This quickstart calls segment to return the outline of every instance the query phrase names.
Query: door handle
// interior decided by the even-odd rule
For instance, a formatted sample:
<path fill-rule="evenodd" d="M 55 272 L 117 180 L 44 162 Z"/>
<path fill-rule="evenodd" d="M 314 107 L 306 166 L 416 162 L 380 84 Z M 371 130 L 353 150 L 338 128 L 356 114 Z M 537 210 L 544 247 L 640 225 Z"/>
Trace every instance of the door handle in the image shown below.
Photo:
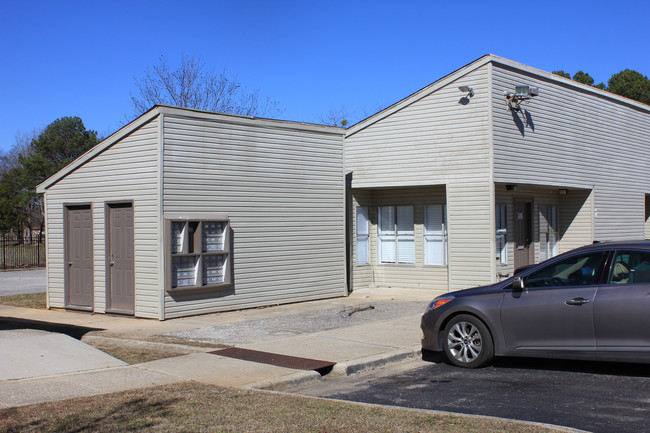
<path fill-rule="evenodd" d="M 113 261 L 112 260 L 109 264 L 110 266 L 114 266 L 115 262 Z"/>
<path fill-rule="evenodd" d="M 565 302 L 566 305 L 581 305 L 586 304 L 590 302 L 588 299 L 582 298 L 575 298 L 571 300 Z"/>

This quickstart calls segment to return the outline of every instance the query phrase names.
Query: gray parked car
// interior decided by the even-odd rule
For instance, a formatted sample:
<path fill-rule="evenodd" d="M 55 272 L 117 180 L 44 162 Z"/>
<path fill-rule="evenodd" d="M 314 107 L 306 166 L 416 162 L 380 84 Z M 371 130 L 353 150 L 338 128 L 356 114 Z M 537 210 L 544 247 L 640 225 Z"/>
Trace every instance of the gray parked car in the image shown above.
<path fill-rule="evenodd" d="M 423 351 L 443 352 L 449 361 L 458 366 L 471 368 L 480 367 L 496 356 L 518 356 L 638 362 L 650 362 L 650 241 L 600 243 L 576 249 L 515 273 L 513 277 L 492 285 L 453 292 L 437 297 L 428 305 L 421 322 L 423 334 L 422 345 Z"/>

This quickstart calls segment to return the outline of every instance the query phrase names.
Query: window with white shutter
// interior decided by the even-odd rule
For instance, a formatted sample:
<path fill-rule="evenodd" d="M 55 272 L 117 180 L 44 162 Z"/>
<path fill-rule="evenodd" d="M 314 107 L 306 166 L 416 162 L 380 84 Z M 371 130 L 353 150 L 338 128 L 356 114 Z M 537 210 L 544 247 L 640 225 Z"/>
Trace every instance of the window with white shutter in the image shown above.
<path fill-rule="evenodd" d="M 507 205 L 504 203 L 496 203 L 495 218 L 496 240 L 496 261 L 503 264 L 508 264 L 507 245 Z"/>
<path fill-rule="evenodd" d="M 378 249 L 379 261 L 382 263 L 415 263 L 413 206 L 383 206 L 378 208 Z"/>
<path fill-rule="evenodd" d="M 441 205 L 424 205 L 424 264 L 429 265 L 447 265 L 447 244 L 446 221 L 446 206 Z"/>
<path fill-rule="evenodd" d="M 553 205 L 540 205 L 539 210 L 539 228 L 540 250 L 540 261 L 543 261 L 553 257 L 558 254 L 558 237 L 557 214 L 557 206 Z"/>
<path fill-rule="evenodd" d="M 356 259 L 357 264 L 367 264 L 369 261 L 369 207 L 357 207 L 356 216 L 357 256 Z"/>

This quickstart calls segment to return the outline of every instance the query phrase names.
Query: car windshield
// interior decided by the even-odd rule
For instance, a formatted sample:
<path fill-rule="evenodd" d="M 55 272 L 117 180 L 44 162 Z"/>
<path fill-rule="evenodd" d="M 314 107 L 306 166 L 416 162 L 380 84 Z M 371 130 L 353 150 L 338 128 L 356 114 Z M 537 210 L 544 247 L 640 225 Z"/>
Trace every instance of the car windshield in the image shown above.
<path fill-rule="evenodd" d="M 604 255 L 604 252 L 598 252 L 573 256 L 548 265 L 524 278 L 524 287 L 572 286 L 587 285 L 594 284 L 598 268 Z"/>

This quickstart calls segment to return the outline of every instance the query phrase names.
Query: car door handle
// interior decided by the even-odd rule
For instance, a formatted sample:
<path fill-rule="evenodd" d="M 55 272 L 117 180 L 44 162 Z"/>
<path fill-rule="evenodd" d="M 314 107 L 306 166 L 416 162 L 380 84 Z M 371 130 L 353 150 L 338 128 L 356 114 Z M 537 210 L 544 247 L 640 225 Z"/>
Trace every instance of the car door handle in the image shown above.
<path fill-rule="evenodd" d="M 586 304 L 590 302 L 588 299 L 582 298 L 575 298 L 571 300 L 565 302 L 566 305 L 581 305 Z"/>

